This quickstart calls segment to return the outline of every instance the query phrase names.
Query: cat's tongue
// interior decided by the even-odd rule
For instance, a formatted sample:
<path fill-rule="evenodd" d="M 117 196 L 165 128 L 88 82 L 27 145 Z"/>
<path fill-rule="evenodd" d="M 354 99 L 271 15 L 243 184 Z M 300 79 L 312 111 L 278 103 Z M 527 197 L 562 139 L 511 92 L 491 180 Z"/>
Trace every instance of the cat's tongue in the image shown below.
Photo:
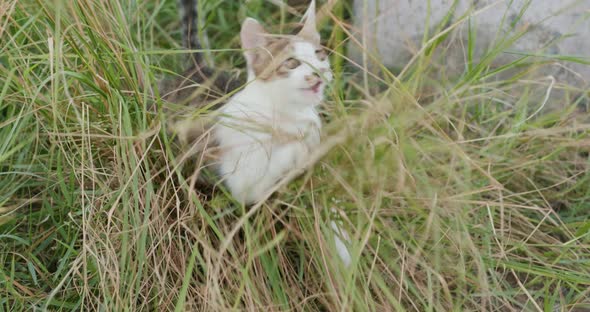
<path fill-rule="evenodd" d="M 319 94 L 321 89 L 320 90 L 322 83 L 321 81 L 316 83 L 312 86 L 307 88 L 300 89 L 303 91 L 307 93 L 308 92 L 315 95 Z"/>
<path fill-rule="evenodd" d="M 322 82 L 317 82 L 315 85 L 309 88 L 313 93 L 318 93 L 320 89 L 321 83 Z"/>

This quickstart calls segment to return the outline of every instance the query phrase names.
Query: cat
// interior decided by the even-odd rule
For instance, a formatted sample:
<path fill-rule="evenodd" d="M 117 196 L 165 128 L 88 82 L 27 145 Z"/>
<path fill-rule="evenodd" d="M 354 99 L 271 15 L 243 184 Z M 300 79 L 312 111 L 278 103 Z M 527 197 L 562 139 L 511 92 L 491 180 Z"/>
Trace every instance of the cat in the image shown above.
<path fill-rule="evenodd" d="M 247 80 L 243 87 L 232 96 L 220 107 L 215 107 L 216 116 L 213 122 L 187 121 L 176 123 L 176 132 L 189 141 L 210 130 L 217 151 L 213 165 L 219 178 L 237 201 L 248 205 L 261 201 L 285 174 L 302 166 L 308 156 L 320 143 L 321 121 L 316 107 L 324 100 L 324 88 L 333 79 L 327 53 L 321 46 L 319 33 L 316 28 L 315 15 L 315 0 L 311 2 L 304 16 L 302 29 L 296 35 L 270 35 L 256 19 L 248 18 L 242 24 L 240 34 L 241 44 L 247 64 Z M 221 94 L 236 91 L 238 79 L 227 79 L 230 75 L 223 71 L 214 78 L 210 78 L 215 71 L 205 64 L 199 52 L 191 55 L 191 76 L 186 81 L 198 86 L 208 83 L 207 95 L 198 97 L 197 102 L 201 102 L 215 93 Z M 195 50 L 200 48 L 196 30 L 197 8 L 195 0 L 178 0 L 183 22 L 184 45 Z M 176 84 L 175 89 L 179 91 L 169 93 L 168 101 L 179 102 L 195 90 Z"/>
<path fill-rule="evenodd" d="M 315 1 L 312 1 L 304 16 L 304 24 L 300 32 L 293 36 L 271 35 L 254 19 L 248 18 L 243 22 L 240 34 L 241 43 L 247 63 L 248 82 L 244 89 L 231 98 L 220 110 L 219 122 L 213 129 L 213 135 L 220 148 L 218 172 L 235 199 L 246 204 L 255 203 L 264 198 L 275 185 L 287 172 L 301 167 L 320 142 L 321 121 L 317 109 L 322 100 L 325 87 L 332 78 L 327 54 L 320 44 L 320 36 L 316 28 L 315 17 Z"/>
<path fill-rule="evenodd" d="M 324 101 L 324 91 L 333 78 L 327 53 L 321 46 L 320 35 L 316 27 L 316 2 L 312 0 L 303 16 L 301 29 L 296 35 L 275 35 L 268 33 L 258 21 L 249 17 L 241 24 L 240 39 L 247 66 L 247 80 L 244 86 L 224 104 L 216 110 L 218 114 L 210 129 L 218 151 L 215 163 L 217 175 L 237 201 L 245 205 L 251 205 L 266 199 L 274 189 L 278 181 L 291 171 L 301 169 L 310 155 L 320 144 L 322 124 L 317 108 Z M 185 47 L 200 49 L 196 34 L 196 0 L 179 0 L 184 23 L 184 34 Z M 337 252 L 346 267 L 351 265 L 350 252 L 340 237 L 350 244 L 350 237 L 341 224 L 331 220 L 330 225 L 336 235 L 334 239 Z M 228 80 L 229 74 L 223 72 L 208 85 L 227 92 L 236 91 L 235 80 Z M 204 79 L 213 71 L 205 65 L 200 55 L 196 54 L 191 58 L 198 76 L 192 80 Z"/>

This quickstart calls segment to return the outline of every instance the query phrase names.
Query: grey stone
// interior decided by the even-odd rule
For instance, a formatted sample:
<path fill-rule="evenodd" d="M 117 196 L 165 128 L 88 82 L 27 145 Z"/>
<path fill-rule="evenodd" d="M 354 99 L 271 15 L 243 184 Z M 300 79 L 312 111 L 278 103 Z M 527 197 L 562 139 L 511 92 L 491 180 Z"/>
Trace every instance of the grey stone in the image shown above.
<path fill-rule="evenodd" d="M 463 72 L 467 57 L 466 41 L 470 22 L 476 32 L 475 61 L 482 57 L 488 48 L 497 44 L 501 38 L 516 34 L 519 30 L 527 29 L 527 33 L 506 49 L 494 63 L 499 65 L 519 57 L 518 53 L 526 53 L 538 55 L 552 55 L 575 56 L 590 62 L 590 0 L 559 1 L 555 0 L 502 0 L 498 1 L 484 0 L 457 0 L 455 10 L 445 26 L 449 26 L 460 20 L 462 16 L 470 16 L 457 26 L 445 43 L 445 70 Z M 432 37 L 435 29 L 448 13 L 455 1 L 448 0 L 354 0 L 354 22 L 356 37 L 365 45 L 362 50 L 358 44 L 351 44 L 351 57 L 358 62 L 362 62 L 364 51 L 376 56 L 387 66 L 403 68 L 420 49 L 426 26 L 429 25 L 429 37 Z M 579 87 L 590 87 L 590 65 L 564 61 L 560 61 L 548 66 L 544 73 L 555 77 L 558 81 L 565 80 L 569 83 Z M 526 10 L 519 20 L 519 14 L 524 7 Z M 537 58 L 545 61 L 549 58 Z"/>

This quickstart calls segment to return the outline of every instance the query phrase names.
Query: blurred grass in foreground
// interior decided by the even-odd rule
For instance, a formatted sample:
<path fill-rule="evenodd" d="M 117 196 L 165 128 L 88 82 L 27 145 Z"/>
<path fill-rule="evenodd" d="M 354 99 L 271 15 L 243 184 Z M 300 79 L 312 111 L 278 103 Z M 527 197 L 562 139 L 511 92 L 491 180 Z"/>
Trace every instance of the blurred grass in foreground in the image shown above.
<path fill-rule="evenodd" d="M 443 28 L 424 40 L 425 48 L 398 76 L 382 67 L 377 78 L 345 58 L 350 10 L 348 2 L 338 3 L 322 31 L 331 50 L 336 79 L 325 107 L 325 146 L 335 145 L 316 166 L 250 215 L 221 194 L 206 202 L 194 192 L 183 168 L 188 161 L 175 151 L 164 125 L 163 104 L 155 87 L 165 73 L 180 72 L 184 51 L 178 50 L 179 28 L 174 1 L 8 1 L 0 4 L 0 297 L 0 310 L 186 310 L 270 309 L 379 311 L 522 310 L 568 311 L 574 308 L 590 308 L 590 220 L 589 145 L 588 92 L 537 74 L 547 62 L 529 62 L 528 56 L 498 69 L 490 64 L 517 36 L 505 39 L 478 63 L 471 60 L 462 74 L 450 78 L 433 71 L 444 62 Z M 259 17 L 269 25 L 296 20 L 286 7 L 280 8 L 267 2 L 206 1 L 204 21 L 215 61 L 221 66 L 243 66 L 236 34 L 244 15 Z M 353 237 L 353 267 L 343 269 L 335 253 L 329 225 L 331 207 L 341 212 L 342 221 Z M 553 109 L 535 113 L 546 100 Z M 586 61 L 553 55 L 554 60 Z"/>

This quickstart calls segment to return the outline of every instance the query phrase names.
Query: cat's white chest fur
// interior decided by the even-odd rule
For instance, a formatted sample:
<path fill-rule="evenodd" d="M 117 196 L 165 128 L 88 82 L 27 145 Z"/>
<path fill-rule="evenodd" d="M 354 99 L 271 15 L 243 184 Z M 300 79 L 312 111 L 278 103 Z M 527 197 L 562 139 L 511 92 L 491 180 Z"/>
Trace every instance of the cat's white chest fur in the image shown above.
<path fill-rule="evenodd" d="M 220 111 L 221 115 L 217 124 L 213 129 L 215 138 L 220 147 L 220 156 L 218 160 L 218 172 L 230 191 L 237 200 L 244 203 L 252 203 L 261 200 L 276 184 L 285 174 L 294 169 L 300 168 L 320 141 L 321 122 L 315 107 L 306 105 L 299 108 L 286 111 L 277 108 L 286 106 L 271 102 L 268 94 L 258 93 L 253 85 L 235 96 Z M 292 100 L 285 97 L 285 101 Z"/>

